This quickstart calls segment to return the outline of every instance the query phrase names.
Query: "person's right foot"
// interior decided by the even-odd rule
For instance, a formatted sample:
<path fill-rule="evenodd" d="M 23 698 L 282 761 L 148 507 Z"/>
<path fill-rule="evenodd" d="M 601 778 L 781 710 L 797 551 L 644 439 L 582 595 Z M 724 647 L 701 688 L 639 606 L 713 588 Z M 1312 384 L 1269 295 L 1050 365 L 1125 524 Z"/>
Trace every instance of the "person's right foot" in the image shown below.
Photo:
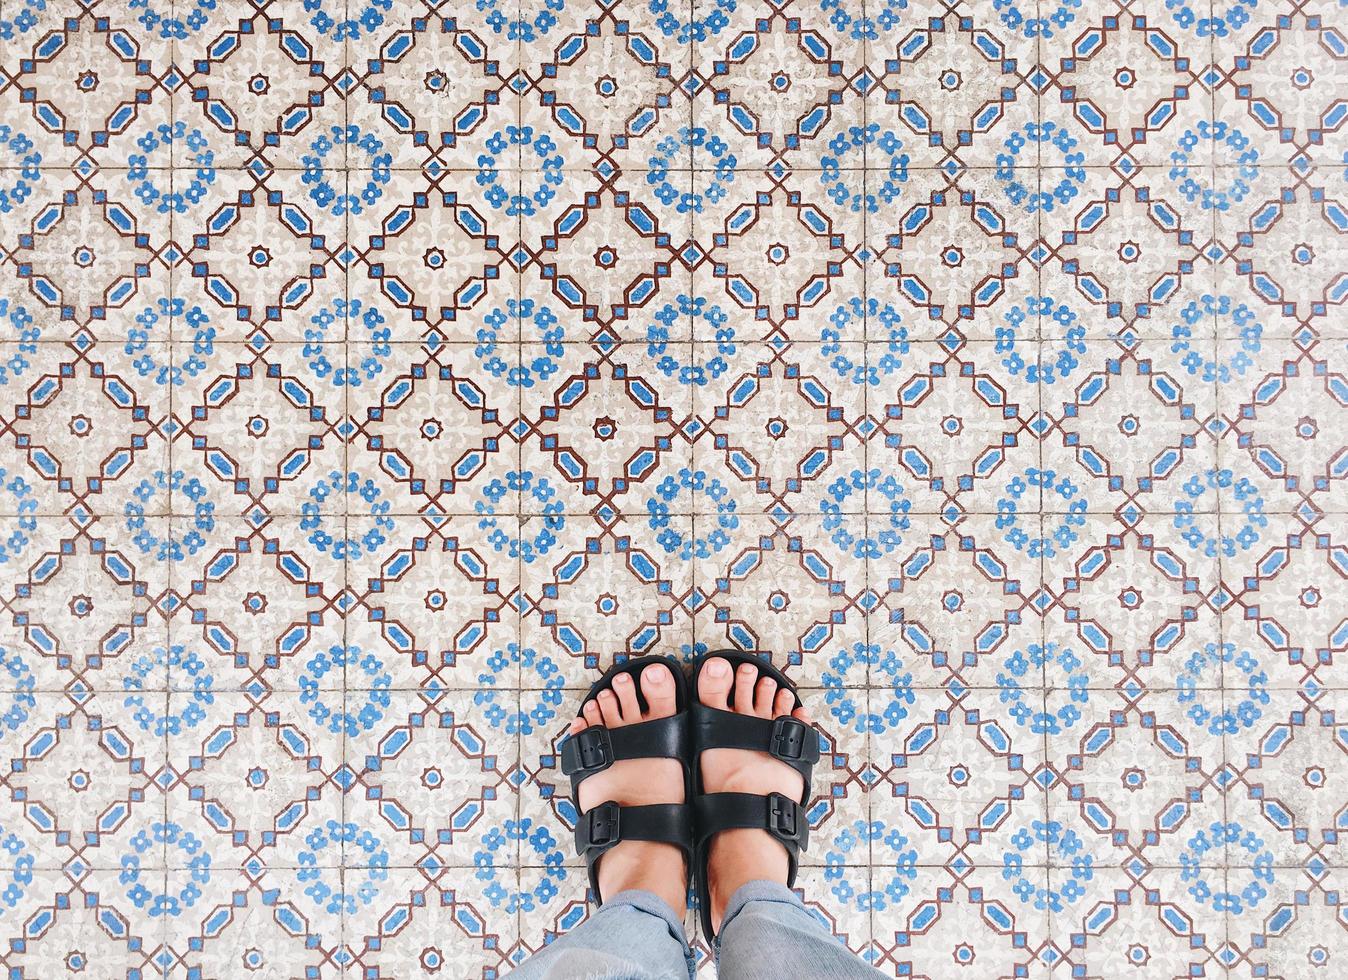
<path fill-rule="evenodd" d="M 636 840 L 620 842 L 599 857 L 598 880 L 601 895 L 609 897 L 625 889 L 640 889 L 656 893 L 682 917 L 687 895 L 687 868 L 682 850 L 673 844 Z M 641 670 L 638 683 L 627 673 L 616 674 L 611 686 L 583 704 L 580 716 L 572 721 L 567 733 L 573 736 L 591 726 L 612 729 L 674 715 L 678 707 L 675 680 L 667 666 L 652 663 Z M 625 806 L 684 802 L 684 771 L 678 759 L 644 758 L 615 761 L 610 767 L 585 779 L 580 786 L 576 805 L 583 813 L 609 800 Z M 642 711 L 637 695 L 637 683 L 649 707 Z"/>
<path fill-rule="evenodd" d="M 713 926 L 718 933 L 728 900 L 741 885 L 754 880 L 788 881 L 789 863 L 786 849 L 764 829 L 731 829 L 715 835 L 709 847 L 707 873 Z M 711 707 L 768 719 L 790 714 L 807 724 L 812 720 L 805 707 L 795 708 L 795 696 L 750 664 L 742 664 L 736 672 L 727 660 L 717 657 L 707 659 L 700 669 L 698 700 Z M 705 793 L 734 792 L 767 796 L 775 792 L 798 801 L 804 789 L 803 777 L 794 769 L 764 752 L 740 749 L 712 749 L 702 752 L 700 760 L 703 789 Z"/>

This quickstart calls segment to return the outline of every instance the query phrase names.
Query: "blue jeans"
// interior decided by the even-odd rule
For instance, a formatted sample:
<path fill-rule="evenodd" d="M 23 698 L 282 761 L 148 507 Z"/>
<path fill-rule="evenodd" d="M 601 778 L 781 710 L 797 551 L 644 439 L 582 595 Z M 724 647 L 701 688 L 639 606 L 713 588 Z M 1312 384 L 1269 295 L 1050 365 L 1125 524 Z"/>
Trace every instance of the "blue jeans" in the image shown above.
<path fill-rule="evenodd" d="M 695 962 L 681 923 L 667 904 L 650 892 L 630 890 L 616 894 L 578 927 L 555 940 L 508 975 L 515 980 L 694 980 Z M 753 881 L 742 886 L 730 899 L 714 948 L 720 980 L 780 980 L 784 977 L 807 977 L 813 980 L 874 980 L 881 975 L 840 944 L 785 885 L 767 881 Z"/>

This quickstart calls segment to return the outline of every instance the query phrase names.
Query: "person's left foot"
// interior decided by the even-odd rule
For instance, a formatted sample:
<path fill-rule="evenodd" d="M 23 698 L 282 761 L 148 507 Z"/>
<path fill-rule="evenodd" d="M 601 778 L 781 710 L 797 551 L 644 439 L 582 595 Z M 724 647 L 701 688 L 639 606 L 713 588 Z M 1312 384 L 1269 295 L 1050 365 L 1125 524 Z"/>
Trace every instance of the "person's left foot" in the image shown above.
<path fill-rule="evenodd" d="M 601 894 L 610 897 L 625 889 L 639 889 L 652 892 L 669 904 L 680 917 L 684 914 L 687 894 L 687 867 L 682 849 L 672 844 L 635 840 L 623 841 L 601 855 L 597 869 Z M 679 760 L 664 758 L 618 760 L 608 768 L 585 779 L 579 788 L 576 804 L 581 813 L 610 800 L 624 806 L 684 802 L 684 772 Z M 630 673 L 617 674 L 611 685 L 582 706 L 581 716 L 573 720 L 567 732 L 573 736 L 590 726 L 615 728 L 674 715 L 677 709 L 675 681 L 667 666 L 653 663 L 641 670 L 639 684 L 649 709 L 642 711 L 637 696 L 637 684 Z"/>

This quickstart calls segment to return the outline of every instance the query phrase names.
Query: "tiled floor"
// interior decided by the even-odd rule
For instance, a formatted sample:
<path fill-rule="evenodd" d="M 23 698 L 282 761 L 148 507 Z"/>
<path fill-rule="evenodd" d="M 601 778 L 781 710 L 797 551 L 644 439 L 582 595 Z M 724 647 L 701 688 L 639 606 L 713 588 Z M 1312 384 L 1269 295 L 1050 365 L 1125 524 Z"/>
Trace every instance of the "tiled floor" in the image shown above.
<path fill-rule="evenodd" d="M 555 747 L 582 691 L 618 656 L 732 646 L 765 651 L 803 686 L 826 731 L 803 894 L 841 941 L 894 977 L 1332 978 L 1348 968 L 1348 626 L 1342 602 L 1348 571 L 1348 9 L 1342 0 L 310 0 L 0 0 L 0 967 L 10 977 L 336 978 L 495 977 L 587 915 Z"/>

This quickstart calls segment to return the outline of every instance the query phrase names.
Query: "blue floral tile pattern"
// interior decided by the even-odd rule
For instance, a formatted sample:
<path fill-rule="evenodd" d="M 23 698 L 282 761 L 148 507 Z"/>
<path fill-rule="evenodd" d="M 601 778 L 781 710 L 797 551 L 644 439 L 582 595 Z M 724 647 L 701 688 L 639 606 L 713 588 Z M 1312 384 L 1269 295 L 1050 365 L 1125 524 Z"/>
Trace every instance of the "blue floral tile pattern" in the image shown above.
<path fill-rule="evenodd" d="M 1340 599 L 1348 582 L 1348 9 L 1341 0 L 211 0 L 0 0 L 0 970 L 6 977 L 499 977 L 588 914 L 557 745 L 585 689 L 615 659 L 733 647 L 770 655 L 814 704 L 824 740 L 801 893 L 836 939 L 891 977 L 1251 977 L 1340 976 L 1348 950 L 1348 626 Z"/>

